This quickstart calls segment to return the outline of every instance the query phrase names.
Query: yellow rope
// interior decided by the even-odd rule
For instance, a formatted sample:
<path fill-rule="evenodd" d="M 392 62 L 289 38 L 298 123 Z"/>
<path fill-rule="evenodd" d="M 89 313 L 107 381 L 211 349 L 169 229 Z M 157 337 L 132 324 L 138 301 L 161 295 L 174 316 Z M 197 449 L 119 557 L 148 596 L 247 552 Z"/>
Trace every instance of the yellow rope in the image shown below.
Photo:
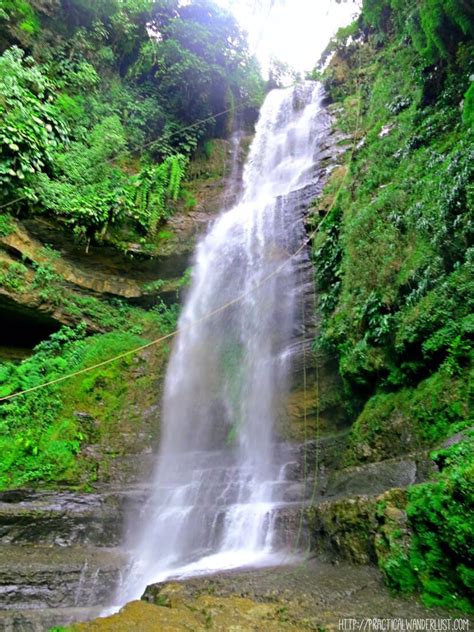
<path fill-rule="evenodd" d="M 175 330 L 150 342 L 120 354 L 109 359 L 66 375 L 4 397 L 0 398 L 0 402 L 13 399 L 20 396 L 61 382 L 76 376 L 90 371 L 133 354 L 160 343 L 172 337 L 181 331 L 195 326 L 217 314 L 222 312 L 231 306 L 239 302 L 258 289 L 271 278 L 280 273 L 283 268 L 291 261 L 302 252 L 307 245 L 315 236 L 325 218 L 331 209 L 329 209 L 317 226 L 299 248 L 279 266 L 272 272 L 263 278 L 251 288 L 247 291 L 240 294 L 233 299 L 209 312 L 199 319 L 190 323 L 186 326 Z"/>
<path fill-rule="evenodd" d="M 59 383 L 121 359 L 137 353 L 145 349 L 159 344 L 164 341 L 173 337 L 180 331 L 195 326 L 200 323 L 209 319 L 213 316 L 224 311 L 229 307 L 239 302 L 258 289 L 265 283 L 276 275 L 291 261 L 301 253 L 304 249 L 314 238 L 319 231 L 324 221 L 334 207 L 340 192 L 346 181 L 349 172 L 349 168 L 344 175 L 332 202 L 316 227 L 304 241 L 298 249 L 271 273 L 262 279 L 247 291 L 206 314 L 202 317 L 183 328 L 175 330 L 150 342 L 93 365 L 54 379 L 49 381 L 0 398 L 0 402 L 11 400 L 18 397 Z M 359 97 L 359 103 L 356 130 L 358 131 L 361 106 L 361 100 Z M 356 138 L 354 138 L 349 164 L 350 166 L 355 150 Z"/>

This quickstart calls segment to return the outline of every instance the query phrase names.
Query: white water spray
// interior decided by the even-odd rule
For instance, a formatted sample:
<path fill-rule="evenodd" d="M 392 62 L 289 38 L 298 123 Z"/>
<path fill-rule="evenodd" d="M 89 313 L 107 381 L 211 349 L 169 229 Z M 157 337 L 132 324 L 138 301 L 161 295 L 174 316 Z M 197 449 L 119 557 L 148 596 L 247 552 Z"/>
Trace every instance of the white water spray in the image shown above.
<path fill-rule="evenodd" d="M 198 246 L 190 291 L 179 322 L 180 332 L 176 339 L 166 376 L 162 436 L 152 493 L 141 514 L 134 519 L 131 569 L 120 588 L 116 600 L 119 605 L 139 597 L 147 584 L 173 577 L 180 577 L 241 566 L 277 563 L 283 554 L 275 541 L 274 518 L 284 499 L 285 450 L 275 442 L 275 423 L 285 410 L 298 316 L 302 291 L 297 258 L 291 258 L 304 236 L 301 216 L 296 217 L 291 194 L 309 185 L 314 177 L 314 159 L 318 137 L 316 130 L 320 101 L 319 86 L 309 82 L 288 89 L 271 92 L 264 103 L 244 173 L 241 201 L 221 215 Z M 240 300 L 208 319 L 200 319 L 239 296 Z"/>

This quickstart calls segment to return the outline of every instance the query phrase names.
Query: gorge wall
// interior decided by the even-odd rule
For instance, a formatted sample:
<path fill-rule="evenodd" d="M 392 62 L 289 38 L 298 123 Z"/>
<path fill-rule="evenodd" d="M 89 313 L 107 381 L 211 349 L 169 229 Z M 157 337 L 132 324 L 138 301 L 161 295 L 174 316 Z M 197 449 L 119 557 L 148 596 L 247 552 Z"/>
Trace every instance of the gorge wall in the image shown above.
<path fill-rule="evenodd" d="M 325 358 L 335 359 L 342 385 L 335 395 L 351 426 L 337 453 L 337 470 L 327 477 L 327 463 L 319 464 L 319 493 L 333 496 L 309 510 L 316 548 L 326 548 L 355 561 L 377 561 L 389 586 L 403 593 L 419 592 L 424 603 L 471 610 L 473 513 L 472 496 L 473 476 L 472 409 L 470 382 L 472 367 L 472 304 L 473 132 L 472 119 L 474 14 L 459 3 L 449 9 L 430 3 L 386 2 L 364 2 L 360 18 L 337 35 L 326 50 L 326 67 L 316 73 L 325 83 L 337 129 L 351 136 L 350 147 L 314 205 L 325 217 L 313 247 L 320 326 L 315 355 L 324 366 Z M 321 462 L 316 445 L 313 460 Z"/>

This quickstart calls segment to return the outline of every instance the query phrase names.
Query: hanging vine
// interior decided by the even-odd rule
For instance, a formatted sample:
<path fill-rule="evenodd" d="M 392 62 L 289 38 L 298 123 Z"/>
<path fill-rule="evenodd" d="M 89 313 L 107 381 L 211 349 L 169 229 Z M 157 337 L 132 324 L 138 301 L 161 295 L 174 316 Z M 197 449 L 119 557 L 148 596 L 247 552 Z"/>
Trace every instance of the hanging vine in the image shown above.
<path fill-rule="evenodd" d="M 137 179 L 135 201 L 137 218 L 140 223 L 149 233 L 154 234 L 160 222 L 169 217 L 172 211 L 171 203 L 177 201 L 181 188 L 181 184 L 185 174 L 188 160 L 180 153 L 166 158 L 162 163 L 142 170 Z"/>

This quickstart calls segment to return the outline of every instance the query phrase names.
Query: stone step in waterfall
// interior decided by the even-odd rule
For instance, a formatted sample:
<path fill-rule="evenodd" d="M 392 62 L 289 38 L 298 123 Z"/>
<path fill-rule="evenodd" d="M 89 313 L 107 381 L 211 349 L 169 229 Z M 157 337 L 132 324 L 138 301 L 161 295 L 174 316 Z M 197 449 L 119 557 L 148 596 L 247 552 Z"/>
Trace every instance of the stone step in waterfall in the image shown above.
<path fill-rule="evenodd" d="M 100 493 L 57 492 L 25 490 L 18 490 L 0 493 L 0 545 L 29 543 L 62 546 L 88 545 L 98 547 L 118 546 L 125 538 L 126 516 L 138 516 L 151 493 L 151 485 L 133 485 L 120 489 L 106 488 Z M 197 506 L 199 510 L 207 508 L 206 514 L 211 518 L 219 517 L 220 512 L 231 506 L 237 506 L 241 503 L 242 481 L 248 477 L 249 486 L 252 482 L 252 471 L 235 465 L 224 465 L 233 455 L 221 451 L 210 454 L 208 459 L 201 452 L 188 456 L 197 462 L 191 483 L 179 485 L 179 465 L 168 473 L 170 477 L 159 487 L 153 487 L 153 493 L 160 491 L 168 503 L 170 494 L 175 496 L 167 510 L 185 511 Z M 274 468 L 268 472 L 268 478 L 261 482 L 278 502 L 270 507 L 271 511 L 283 509 L 289 504 L 303 503 L 307 496 L 305 485 L 294 477 L 298 470 L 297 459 L 297 448 L 289 446 L 279 446 L 280 452 L 285 453 L 284 465 Z M 134 529 L 133 520 L 127 527 Z M 240 480 L 240 487 L 235 483 Z"/>
<path fill-rule="evenodd" d="M 109 597 L 126 562 L 126 558 L 121 550 L 90 547 L 55 547 L 28 545 L 17 546 L 0 546 L 0 592 L 2 611 L 15 610 L 35 610 L 47 608 L 60 608 L 89 607 L 103 605 Z"/>
<path fill-rule="evenodd" d="M 0 545 L 32 544 L 63 547 L 74 546 L 115 547 L 120 545 L 126 535 L 126 528 L 133 528 L 133 524 L 126 525 L 125 515 L 137 516 L 145 504 L 150 493 L 150 487 L 132 485 L 119 490 L 107 488 L 99 493 L 57 492 L 22 490 L 0 493 Z M 401 488 L 426 480 L 433 466 L 424 452 L 374 463 L 341 468 L 336 453 L 340 451 L 346 435 L 342 433 L 338 436 L 324 438 L 317 444 L 311 441 L 304 450 L 301 446 L 294 448 L 292 456 L 267 484 L 273 490 L 277 499 L 271 509 L 274 515 L 288 515 L 298 513 L 298 508 L 311 504 L 325 503 L 363 495 L 378 495 L 391 488 Z M 217 515 L 236 500 L 233 479 L 237 471 L 216 466 L 196 472 L 196 479 L 190 487 L 189 497 L 194 501 L 198 500 L 200 507 L 207 507 L 211 516 Z M 318 468 L 316 478 L 313 472 L 316 464 Z M 183 504 L 175 507 L 181 509 L 189 505 Z"/>

